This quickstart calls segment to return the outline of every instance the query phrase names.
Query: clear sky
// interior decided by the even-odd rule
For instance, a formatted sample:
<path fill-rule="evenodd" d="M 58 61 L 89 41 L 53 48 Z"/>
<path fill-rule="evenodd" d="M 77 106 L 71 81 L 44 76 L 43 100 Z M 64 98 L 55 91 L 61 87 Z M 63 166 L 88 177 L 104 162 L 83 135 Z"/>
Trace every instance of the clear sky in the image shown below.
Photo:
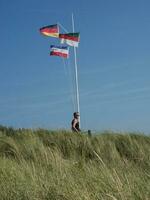
<path fill-rule="evenodd" d="M 0 34 L 0 124 L 15 127 L 40 127 L 56 129 L 63 128 L 70 128 L 70 123 L 74 109 L 72 100 L 73 94 L 72 76 L 73 72 L 73 53 L 71 48 L 70 66 L 64 66 L 62 59 L 58 57 L 49 57 L 49 50 L 50 45 L 59 43 L 58 39 L 43 36 L 39 34 L 39 28 L 45 25 L 54 24 L 58 22 L 64 26 L 68 31 L 72 32 L 71 19 L 71 13 L 74 12 L 75 24 L 75 30 L 80 32 L 80 44 L 77 53 L 79 76 L 81 117 L 82 129 L 101 130 L 108 129 L 124 131 L 139 131 L 150 132 L 150 0 L 112 0 L 68 0 L 62 1 L 42 0 L 0 0 L 0 25 L 1 29 Z"/>

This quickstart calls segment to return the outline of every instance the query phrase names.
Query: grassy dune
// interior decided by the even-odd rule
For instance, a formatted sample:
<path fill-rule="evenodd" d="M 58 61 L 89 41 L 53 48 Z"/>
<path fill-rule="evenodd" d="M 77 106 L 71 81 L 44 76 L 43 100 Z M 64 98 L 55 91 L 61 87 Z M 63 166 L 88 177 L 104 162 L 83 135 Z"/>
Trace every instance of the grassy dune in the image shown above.
<path fill-rule="evenodd" d="M 89 137 L 86 135 L 79 135 L 62 131 L 56 132 L 39 129 L 40 130 L 15 130 L 11 128 L 0 127 L 0 200 L 150 200 L 150 137 L 148 136 L 133 134 L 120 134 L 102 133 Z"/>

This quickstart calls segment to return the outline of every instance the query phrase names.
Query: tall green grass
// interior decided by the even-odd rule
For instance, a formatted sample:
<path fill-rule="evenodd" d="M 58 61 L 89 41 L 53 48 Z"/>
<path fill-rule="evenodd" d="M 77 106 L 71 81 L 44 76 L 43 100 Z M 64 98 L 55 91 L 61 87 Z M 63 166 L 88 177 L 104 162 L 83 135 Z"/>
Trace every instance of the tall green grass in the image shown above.
<path fill-rule="evenodd" d="M 150 200 L 150 137 L 148 136 L 135 134 L 128 134 L 102 133 L 89 137 L 85 134 L 76 134 L 63 131 L 51 131 L 39 129 L 38 130 L 22 129 L 17 130 L 10 128 L 0 127 L 0 200 L 135 200 Z"/>

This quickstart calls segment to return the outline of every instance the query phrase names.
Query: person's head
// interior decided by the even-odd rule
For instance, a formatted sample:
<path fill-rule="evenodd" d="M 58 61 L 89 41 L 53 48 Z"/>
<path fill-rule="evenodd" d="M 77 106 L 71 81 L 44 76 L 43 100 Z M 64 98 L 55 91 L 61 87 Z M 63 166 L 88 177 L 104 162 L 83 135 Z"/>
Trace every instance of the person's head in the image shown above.
<path fill-rule="evenodd" d="M 78 119 L 80 115 L 79 112 L 74 112 L 73 114 L 74 118 Z"/>

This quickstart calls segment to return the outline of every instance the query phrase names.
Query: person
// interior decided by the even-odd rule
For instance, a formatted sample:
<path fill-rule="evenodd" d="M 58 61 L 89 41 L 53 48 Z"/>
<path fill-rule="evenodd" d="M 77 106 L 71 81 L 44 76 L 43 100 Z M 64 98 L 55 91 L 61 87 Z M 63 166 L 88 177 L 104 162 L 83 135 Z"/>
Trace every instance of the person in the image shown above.
<path fill-rule="evenodd" d="M 73 116 L 74 117 L 71 123 L 71 127 L 73 132 L 79 133 L 81 130 L 80 131 L 80 126 L 79 121 L 80 123 L 79 119 L 80 115 L 79 116 L 79 112 L 75 112 L 74 111 Z"/>

